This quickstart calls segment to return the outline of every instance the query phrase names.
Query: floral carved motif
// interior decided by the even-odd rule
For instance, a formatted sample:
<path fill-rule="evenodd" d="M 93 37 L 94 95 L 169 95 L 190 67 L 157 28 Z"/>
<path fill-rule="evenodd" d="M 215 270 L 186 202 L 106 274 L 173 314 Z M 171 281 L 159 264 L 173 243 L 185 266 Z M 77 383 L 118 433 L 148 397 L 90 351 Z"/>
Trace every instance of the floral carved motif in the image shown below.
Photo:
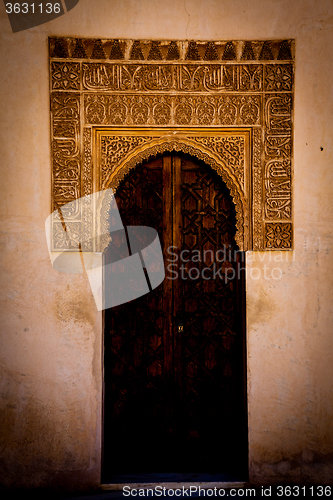
<path fill-rule="evenodd" d="M 265 91 L 291 91 L 293 86 L 293 66 L 289 64 L 285 64 L 281 65 L 265 65 Z"/>
<path fill-rule="evenodd" d="M 52 90 L 80 90 L 80 67 L 79 63 L 73 63 L 65 62 L 67 63 L 57 62 L 52 62 L 51 66 L 52 78 Z"/>
<path fill-rule="evenodd" d="M 291 249 L 292 245 L 292 225 L 289 223 L 266 223 L 265 228 L 265 248 L 268 249 L 281 249 L 279 250 Z"/>
<path fill-rule="evenodd" d="M 78 245 L 81 240 L 81 222 L 66 222 L 66 231 L 63 230 L 63 226 L 61 222 L 55 222 L 53 225 L 53 250 L 68 249 L 77 249 Z"/>
<path fill-rule="evenodd" d="M 203 145 L 211 151 L 217 154 L 217 155 L 223 162 L 227 164 L 230 169 L 234 174 L 241 186 L 244 193 L 244 183 L 245 161 L 244 152 L 245 154 L 245 145 L 243 136 L 230 136 L 226 137 L 194 137 L 193 140 L 198 143 Z"/>
<path fill-rule="evenodd" d="M 121 160 L 122 160 L 135 148 L 143 144 L 151 141 L 153 137 L 142 137 L 130 136 L 126 137 L 112 136 L 102 136 L 101 141 L 101 189 L 105 189 L 110 176 Z"/>
<path fill-rule="evenodd" d="M 187 96 L 171 96 L 163 94 L 158 96 L 134 95 L 107 95 L 98 93 L 84 95 L 84 102 L 85 120 L 87 124 L 120 125 L 163 125 L 167 126 L 174 125 L 199 125 L 206 126 L 217 125 L 226 126 L 230 125 L 245 126 L 259 125 L 261 121 L 261 97 L 256 95 L 244 95 L 240 96 L 232 94 L 224 96 Z"/>

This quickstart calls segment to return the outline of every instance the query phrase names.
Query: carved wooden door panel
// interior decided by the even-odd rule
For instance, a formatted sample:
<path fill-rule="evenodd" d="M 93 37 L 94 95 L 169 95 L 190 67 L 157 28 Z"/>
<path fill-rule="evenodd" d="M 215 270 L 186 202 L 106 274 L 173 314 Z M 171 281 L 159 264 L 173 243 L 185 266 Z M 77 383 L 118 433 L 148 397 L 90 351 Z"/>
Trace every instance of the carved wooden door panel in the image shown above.
<path fill-rule="evenodd" d="M 246 416 L 244 392 L 244 283 L 241 258 L 243 254 L 235 252 L 235 215 L 233 203 L 228 190 L 217 174 L 205 165 L 180 156 L 170 155 L 146 163 L 135 169 L 119 187 L 116 197 L 124 225 L 143 225 L 155 228 L 160 235 L 166 266 L 166 278 L 159 287 L 139 299 L 106 311 L 105 318 L 104 459 L 104 474 L 109 481 L 112 473 L 169 472 L 173 470 L 220 472 L 246 467 Z M 106 253 L 106 263 L 111 249 L 121 255 L 124 241 L 112 241 Z"/>

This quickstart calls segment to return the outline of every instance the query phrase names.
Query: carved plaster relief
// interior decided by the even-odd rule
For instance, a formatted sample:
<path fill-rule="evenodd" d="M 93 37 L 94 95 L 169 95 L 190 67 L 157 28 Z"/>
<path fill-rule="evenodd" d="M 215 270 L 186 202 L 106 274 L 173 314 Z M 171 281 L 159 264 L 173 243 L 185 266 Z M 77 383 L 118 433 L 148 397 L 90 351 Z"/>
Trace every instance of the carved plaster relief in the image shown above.
<path fill-rule="evenodd" d="M 250 183 L 250 155 L 251 133 L 250 129 L 228 130 L 219 131 L 210 128 L 200 129 L 189 128 L 175 131 L 174 129 L 108 129 L 102 128 L 95 131 L 95 144 L 96 156 L 93 162 L 100 167 L 95 169 L 94 183 L 95 191 L 111 188 L 115 191 L 122 180 L 131 169 L 149 158 L 168 152 L 176 151 L 191 155 L 211 166 L 223 179 L 230 191 L 236 208 L 237 228 L 236 240 L 240 248 L 249 248 L 249 215 L 251 203 L 248 195 Z M 106 233 L 104 226 L 99 232 Z"/>
<path fill-rule="evenodd" d="M 110 40 L 93 39 L 49 38 L 52 131 L 53 179 L 53 210 L 69 202 L 100 189 L 116 188 L 129 170 L 149 157 L 169 151 L 181 151 L 203 160 L 218 172 L 227 184 L 234 199 L 237 215 L 237 242 L 241 249 L 265 250 L 292 250 L 292 178 L 293 64 L 294 42 L 290 40 L 264 41 L 219 41 L 211 42 L 189 41 Z M 92 207 L 84 204 L 71 214 L 73 235 L 77 230 L 84 230 L 86 242 L 94 224 Z M 61 220 L 54 220 L 53 250 L 61 250 L 64 244 L 57 229 Z M 86 243 L 86 250 L 93 250 L 93 243 Z"/>

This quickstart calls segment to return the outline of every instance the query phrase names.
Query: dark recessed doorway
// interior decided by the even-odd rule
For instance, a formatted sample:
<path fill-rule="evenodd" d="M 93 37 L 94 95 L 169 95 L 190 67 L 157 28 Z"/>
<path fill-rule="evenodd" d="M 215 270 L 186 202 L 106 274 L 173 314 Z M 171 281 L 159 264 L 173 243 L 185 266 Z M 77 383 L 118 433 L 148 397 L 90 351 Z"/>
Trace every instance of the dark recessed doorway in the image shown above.
<path fill-rule="evenodd" d="M 186 478 L 189 474 L 199 480 L 218 480 L 247 479 L 246 361 L 245 356 L 245 270 L 244 253 L 239 251 L 235 243 L 236 221 L 234 205 L 228 189 L 216 172 L 201 162 L 185 156 L 169 154 L 145 163 L 132 170 L 117 190 L 116 198 L 124 226 L 150 226 L 157 230 L 162 244 L 166 273 L 163 283 L 153 291 L 133 301 L 105 311 L 104 376 L 104 424 L 102 482 L 156 482 Z M 115 238 L 106 251 L 106 264 L 111 251 L 122 257 L 127 241 Z"/>

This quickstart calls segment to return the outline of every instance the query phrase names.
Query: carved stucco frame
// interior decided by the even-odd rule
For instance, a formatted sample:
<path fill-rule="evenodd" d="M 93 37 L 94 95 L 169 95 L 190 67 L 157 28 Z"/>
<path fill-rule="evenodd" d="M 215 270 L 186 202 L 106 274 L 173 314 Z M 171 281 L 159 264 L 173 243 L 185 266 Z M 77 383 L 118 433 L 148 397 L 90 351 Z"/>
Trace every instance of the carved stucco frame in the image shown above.
<path fill-rule="evenodd" d="M 115 191 L 126 174 L 137 165 L 150 158 L 171 151 L 182 152 L 202 160 L 219 174 L 229 189 L 234 201 L 237 217 L 237 242 L 241 250 L 292 250 L 291 180 L 292 166 L 293 41 L 214 42 L 118 41 L 86 39 L 52 38 L 50 42 L 50 75 L 53 172 L 52 185 L 52 210 L 77 198 L 112 187 Z M 67 228 L 73 239 L 81 237 L 84 251 L 103 251 L 109 238 L 103 237 L 90 244 L 97 232 L 106 232 L 109 204 L 102 196 L 99 200 L 99 207 L 91 207 L 88 201 L 83 203 L 81 213 L 75 213 Z M 242 168 L 247 181 L 241 187 L 239 179 L 228 165 L 228 159 L 213 146 L 223 134 L 231 139 L 236 135 L 247 134 L 247 155 Z M 99 140 L 103 135 L 116 137 L 120 145 L 134 139 L 123 155 L 116 154 L 107 179 L 101 179 L 103 165 Z M 53 231 L 53 250 L 58 251 L 62 249 L 56 228 L 61 226 L 56 219 Z M 237 112 L 230 127 L 224 117 L 231 105 Z M 219 80 L 220 89 L 209 90 L 209 85 L 214 87 L 216 76 Z M 172 85 L 163 80 L 166 74 L 173 75 Z M 186 108 L 190 110 L 191 120 L 183 114 Z M 203 140 L 208 137 L 211 144 L 207 148 Z M 251 117 L 252 109 L 257 109 L 256 116 Z M 192 74 L 190 81 L 183 77 Z"/>

